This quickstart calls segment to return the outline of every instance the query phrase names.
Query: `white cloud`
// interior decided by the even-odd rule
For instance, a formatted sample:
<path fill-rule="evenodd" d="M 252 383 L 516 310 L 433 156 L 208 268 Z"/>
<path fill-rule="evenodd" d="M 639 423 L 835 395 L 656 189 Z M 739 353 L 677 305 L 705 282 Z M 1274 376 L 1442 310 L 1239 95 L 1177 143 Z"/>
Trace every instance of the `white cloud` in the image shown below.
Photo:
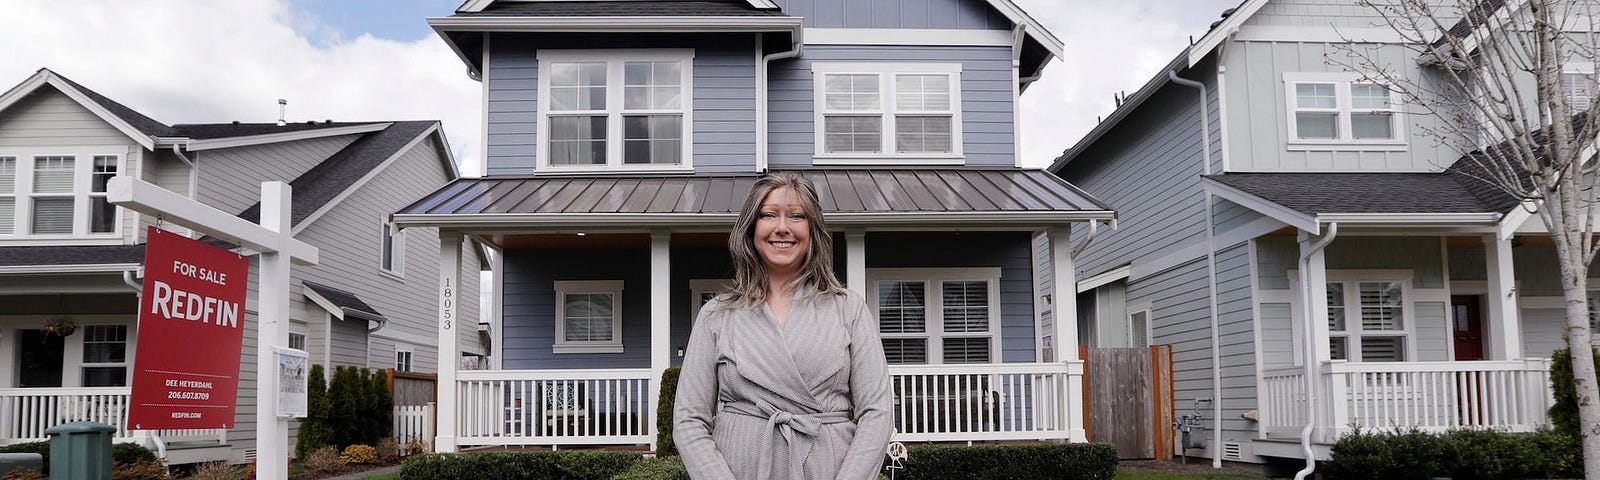
<path fill-rule="evenodd" d="M 277 119 L 277 98 L 287 98 L 289 121 L 332 119 L 336 121 L 442 119 L 455 156 L 467 172 L 475 172 L 481 149 L 480 84 L 467 78 L 464 66 L 441 40 L 432 37 L 414 42 L 397 42 L 364 35 L 350 40 L 330 40 L 329 30 L 275 0 L 233 0 L 213 2 L 122 0 L 116 1 L 54 0 L 7 2 L 5 15 L 0 16 L 0 51 L 6 52 L 0 71 L 0 89 L 21 81 L 44 66 L 165 123 L 268 122 Z M 307 39 L 306 30 L 319 41 Z"/>
<path fill-rule="evenodd" d="M 288 98 L 290 121 L 426 119 L 442 120 L 457 159 L 468 173 L 476 172 L 482 149 L 480 84 L 465 77 L 465 67 L 441 40 L 432 36 L 408 43 L 370 37 L 340 38 L 335 29 L 288 7 L 283 0 L 234 0 L 203 3 L 173 0 L 29 0 L 6 2 L 6 14 L 0 17 L 0 51 L 6 52 L 0 67 L 0 87 L 17 83 L 45 66 L 166 123 L 246 121 L 263 122 L 277 119 L 277 98 Z M 1190 35 L 1200 35 L 1221 8 L 1234 5 L 1234 0 L 1019 0 L 1020 4 L 1067 43 L 1067 57 L 1052 64 L 1022 98 L 1024 165 L 1045 166 L 1113 109 L 1112 92 L 1134 90 L 1179 52 Z"/>
<path fill-rule="evenodd" d="M 1174 58 L 1187 45 L 1189 36 L 1200 37 L 1223 9 L 1236 5 L 1236 0 L 1020 0 L 1016 2 L 1066 43 L 1065 57 L 1048 66 L 1042 79 L 1031 85 L 1021 99 L 1023 164 L 1032 167 L 1045 167 L 1092 128 L 1098 116 L 1104 117 L 1115 109 L 1113 94 L 1120 91 L 1131 94 Z"/>

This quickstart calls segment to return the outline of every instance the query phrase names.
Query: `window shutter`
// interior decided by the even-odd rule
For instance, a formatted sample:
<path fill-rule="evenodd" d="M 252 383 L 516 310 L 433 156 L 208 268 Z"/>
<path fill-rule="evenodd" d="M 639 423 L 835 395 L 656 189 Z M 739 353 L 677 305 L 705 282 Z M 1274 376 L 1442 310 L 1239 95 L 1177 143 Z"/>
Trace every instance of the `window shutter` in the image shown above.
<path fill-rule="evenodd" d="M 71 234 L 73 230 L 74 199 L 70 197 L 44 197 L 33 199 L 33 209 L 32 232 L 36 234 Z"/>
<path fill-rule="evenodd" d="M 1386 337 L 1368 336 L 1361 338 L 1361 346 L 1362 362 L 1392 362 L 1405 361 L 1403 337 Z"/>
<path fill-rule="evenodd" d="M 927 349 L 927 340 L 923 338 L 883 338 L 883 344 L 888 364 L 928 364 Z"/>
<path fill-rule="evenodd" d="M 0 235 L 14 234 L 15 212 L 15 206 L 16 200 L 12 197 L 0 197 Z"/>
<path fill-rule="evenodd" d="M 1366 330 L 1404 330 L 1401 282 L 1364 282 L 1359 284 L 1362 328 Z"/>
<path fill-rule="evenodd" d="M 16 161 L 15 157 L 0 157 L 0 194 L 15 194 L 16 167 Z"/>
<path fill-rule="evenodd" d="M 74 157 L 68 156 L 50 156 L 46 157 L 35 157 L 34 193 L 73 193 Z"/>
<path fill-rule="evenodd" d="M 925 283 L 910 281 L 890 281 L 879 283 L 879 320 L 881 333 L 923 333 L 927 331 L 926 318 L 926 292 Z"/>
<path fill-rule="evenodd" d="M 952 364 L 989 363 L 991 359 L 990 339 L 986 338 L 943 338 L 942 349 L 943 363 Z"/>

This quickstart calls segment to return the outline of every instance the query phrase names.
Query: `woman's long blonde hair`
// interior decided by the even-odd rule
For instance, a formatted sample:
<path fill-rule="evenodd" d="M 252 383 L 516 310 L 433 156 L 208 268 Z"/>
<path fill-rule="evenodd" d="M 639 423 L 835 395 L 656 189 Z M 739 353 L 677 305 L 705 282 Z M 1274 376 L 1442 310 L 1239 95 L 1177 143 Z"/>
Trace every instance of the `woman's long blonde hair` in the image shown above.
<path fill-rule="evenodd" d="M 769 193 L 780 188 L 788 188 L 795 192 L 809 225 L 810 243 L 801 267 L 790 281 L 790 289 L 808 285 L 817 293 L 839 294 L 844 290 L 833 273 L 833 244 L 831 234 L 824 221 L 815 187 L 809 180 L 793 172 L 776 172 L 763 177 L 755 183 L 741 211 L 734 229 L 729 236 L 728 244 L 735 270 L 735 284 L 727 296 L 729 303 L 750 308 L 765 302 L 769 287 L 769 280 L 764 263 L 755 245 L 754 235 L 756 223 L 760 216 L 762 204 Z"/>

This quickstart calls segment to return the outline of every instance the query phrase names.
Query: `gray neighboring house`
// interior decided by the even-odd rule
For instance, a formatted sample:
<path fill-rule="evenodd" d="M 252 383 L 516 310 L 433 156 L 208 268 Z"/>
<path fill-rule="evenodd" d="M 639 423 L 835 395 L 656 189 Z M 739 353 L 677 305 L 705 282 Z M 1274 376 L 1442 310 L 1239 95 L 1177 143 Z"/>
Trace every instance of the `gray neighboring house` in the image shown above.
<path fill-rule="evenodd" d="M 1040 169 L 1022 169 L 1016 142 L 1018 97 L 1063 45 L 1009 0 L 868 0 L 474 1 L 449 16 L 428 21 L 483 85 L 487 177 L 457 180 L 393 215 L 397 225 L 437 228 L 447 244 L 472 237 L 498 251 L 490 319 L 495 328 L 494 371 L 441 372 L 438 450 L 499 445 L 654 444 L 660 374 L 681 360 L 697 311 L 705 300 L 726 288 L 733 274 L 725 240 L 751 183 L 768 171 L 793 170 L 815 181 L 836 242 L 836 271 L 877 310 L 896 390 L 898 438 L 910 441 L 1083 440 L 1082 369 L 1075 346 L 1073 324 L 1051 324 L 1049 311 L 1073 312 L 1072 273 L 1070 229 L 1115 218 L 1103 203 Z M 441 337 L 452 334 L 450 302 L 442 308 Z M 1036 238 L 1053 246 L 1037 253 L 1030 248 Z"/>
<path fill-rule="evenodd" d="M 1418 114 L 1386 86 L 1327 61 L 1343 38 L 1361 40 L 1413 79 L 1438 73 L 1437 63 L 1417 58 L 1371 9 L 1347 0 L 1246 0 L 1220 20 L 1053 164 L 1050 170 L 1118 208 L 1121 229 L 1101 234 L 1079 260 L 1080 340 L 1094 346 L 1173 345 L 1177 411 L 1188 412 L 1196 399 L 1205 399 L 1206 457 L 1258 463 L 1307 456 L 1299 444 L 1307 424 L 1315 458 L 1326 459 L 1329 445 L 1354 427 L 1441 430 L 1469 427 L 1529 431 L 1547 423 L 1549 357 L 1562 343 L 1562 301 L 1553 250 L 1541 224 L 1511 198 L 1471 177 L 1478 157 L 1436 142 L 1435 117 Z M 1570 94 L 1585 102 L 1594 93 L 1592 75 Z M 1477 26 L 1464 21 L 1440 35 L 1470 35 Z M 1587 72 L 1569 72 L 1573 80 L 1584 80 Z M 1495 139 L 1472 139 L 1481 149 Z"/>
<path fill-rule="evenodd" d="M 472 325 L 441 354 L 432 324 L 437 308 L 432 298 L 440 254 L 437 236 L 422 229 L 391 236 L 386 215 L 459 176 L 437 121 L 178 124 L 160 123 L 45 68 L 0 96 L 0 444 L 45 440 L 42 429 L 70 420 L 90 419 L 119 426 L 116 440 L 138 442 L 159 451 L 170 464 L 211 461 L 248 462 L 254 455 L 255 257 L 247 313 L 236 427 L 227 430 L 129 431 L 124 424 L 136 338 L 136 285 L 142 272 L 145 228 L 158 220 L 105 203 L 104 184 L 111 176 L 130 175 L 252 221 L 258 218 L 260 181 L 288 181 L 293 189 L 292 224 L 296 237 L 321 249 L 319 266 L 293 267 L 288 345 L 309 351 L 314 363 L 433 372 L 440 365 L 483 364 L 488 342 L 478 334 L 476 304 L 463 304 L 459 315 Z M 476 296 L 480 254 L 473 250 L 462 256 L 463 292 Z M 79 327 L 66 337 L 45 333 L 44 324 L 68 318 Z"/>

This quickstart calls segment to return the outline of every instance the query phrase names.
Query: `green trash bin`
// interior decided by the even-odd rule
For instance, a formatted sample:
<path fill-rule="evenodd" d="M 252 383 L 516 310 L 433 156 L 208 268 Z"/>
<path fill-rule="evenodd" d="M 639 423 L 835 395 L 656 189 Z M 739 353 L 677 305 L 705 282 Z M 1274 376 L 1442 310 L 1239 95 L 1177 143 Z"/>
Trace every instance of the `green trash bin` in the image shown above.
<path fill-rule="evenodd" d="M 50 453 L 49 460 L 51 480 L 111 480 L 113 463 L 111 448 L 116 427 L 96 422 L 78 421 L 55 426 L 45 430 L 50 438 Z"/>

